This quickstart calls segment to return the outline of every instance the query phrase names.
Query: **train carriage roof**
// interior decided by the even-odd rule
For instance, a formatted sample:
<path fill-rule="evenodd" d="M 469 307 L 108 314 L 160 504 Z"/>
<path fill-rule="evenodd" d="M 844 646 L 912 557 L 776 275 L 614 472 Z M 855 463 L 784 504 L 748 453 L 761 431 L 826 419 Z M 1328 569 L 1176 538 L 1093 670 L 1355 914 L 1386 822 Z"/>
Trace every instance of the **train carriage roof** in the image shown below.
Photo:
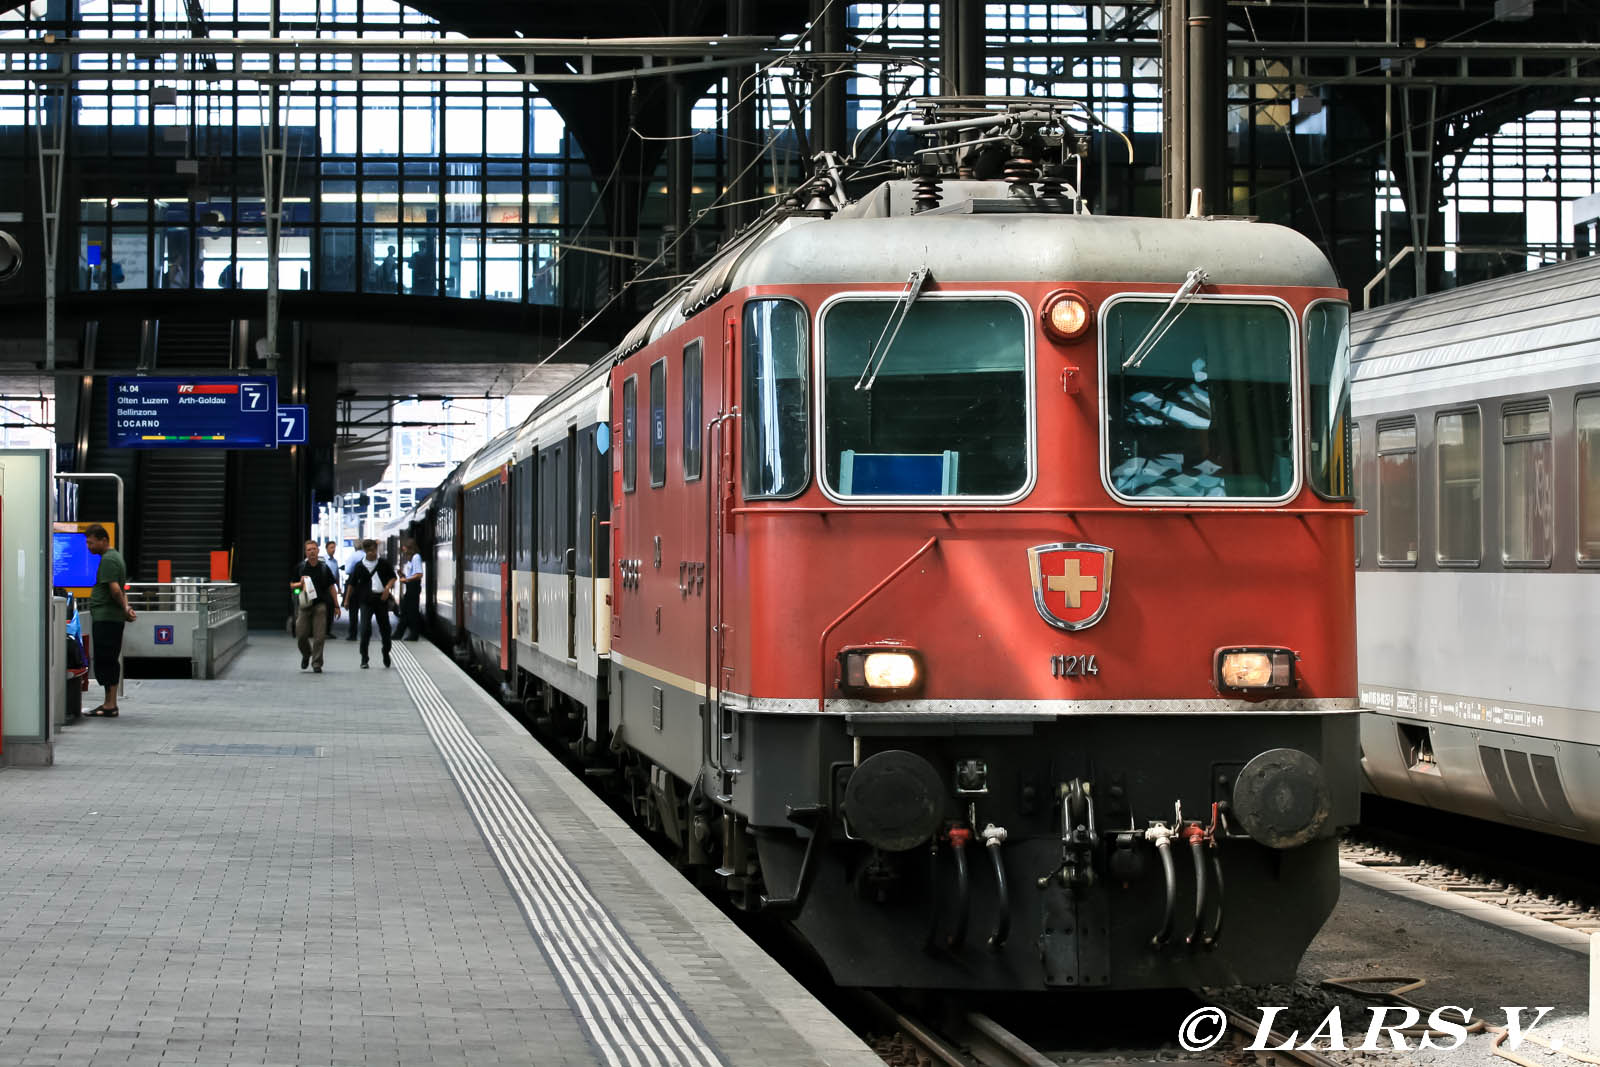
<path fill-rule="evenodd" d="M 1592 381 L 1600 355 L 1600 258 L 1591 257 L 1465 286 L 1355 314 L 1350 328 L 1356 414 L 1429 406 L 1511 393 L 1552 389 Z"/>

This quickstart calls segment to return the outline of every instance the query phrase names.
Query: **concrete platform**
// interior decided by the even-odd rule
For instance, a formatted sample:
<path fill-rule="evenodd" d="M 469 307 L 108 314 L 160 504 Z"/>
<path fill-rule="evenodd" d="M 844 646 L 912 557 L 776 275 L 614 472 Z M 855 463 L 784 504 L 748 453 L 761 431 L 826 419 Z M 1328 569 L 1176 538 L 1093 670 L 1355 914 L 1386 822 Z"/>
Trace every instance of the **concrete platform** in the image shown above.
<path fill-rule="evenodd" d="M 54 767 L 0 771 L 0 1063 L 519 1064 L 880 1065 L 873 1054 L 429 644 L 397 645 L 394 669 L 360 670 L 354 645 L 330 640 L 324 674 L 302 673 L 290 639 L 255 632 L 246 650 L 217 681 L 130 681 L 119 719 L 89 719 L 60 735 Z"/>

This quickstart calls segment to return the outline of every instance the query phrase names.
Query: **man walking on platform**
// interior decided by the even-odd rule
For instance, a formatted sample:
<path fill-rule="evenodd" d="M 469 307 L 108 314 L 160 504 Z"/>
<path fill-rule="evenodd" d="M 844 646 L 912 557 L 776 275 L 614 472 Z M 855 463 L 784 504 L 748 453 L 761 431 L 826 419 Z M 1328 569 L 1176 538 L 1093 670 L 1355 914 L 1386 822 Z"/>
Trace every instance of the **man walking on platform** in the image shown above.
<path fill-rule="evenodd" d="M 381 633 L 383 666 L 391 666 L 391 633 L 389 613 L 397 577 L 393 567 L 387 559 L 379 559 L 377 541 L 369 539 L 362 542 L 365 557 L 358 562 L 347 584 L 347 597 L 360 589 L 360 633 L 361 669 L 369 668 L 369 652 L 372 624 L 375 616 Z"/>
<path fill-rule="evenodd" d="M 352 587 L 349 580 L 358 564 L 364 559 L 364 553 L 358 542 L 353 546 L 343 562 L 344 586 L 346 591 L 345 602 L 349 618 L 347 641 L 357 641 L 358 633 L 359 611 L 362 590 L 354 588 L 353 599 L 351 593 Z"/>
<path fill-rule="evenodd" d="M 314 539 L 305 542 L 305 559 L 299 567 L 291 589 L 295 591 L 297 605 L 295 627 L 295 634 L 301 654 L 301 669 L 311 666 L 314 673 L 322 673 L 325 638 L 333 621 L 340 613 L 335 591 L 335 579 L 332 566 L 320 560 L 320 547 Z"/>
<path fill-rule="evenodd" d="M 121 554 L 112 548 L 107 530 L 98 523 L 87 527 L 85 538 L 87 551 L 101 557 L 90 601 L 92 654 L 95 677 L 104 688 L 105 697 L 101 705 L 86 714 L 113 718 L 119 715 L 117 690 L 120 682 L 120 663 L 124 626 L 138 617 L 127 601 L 125 587 L 127 576 L 126 565 Z"/>
<path fill-rule="evenodd" d="M 399 626 L 394 635 L 395 640 L 417 641 L 422 633 L 423 627 L 420 611 L 420 596 L 425 570 L 420 554 L 414 541 L 406 540 L 404 551 L 404 563 L 401 580 L 402 587 L 400 621 Z"/>

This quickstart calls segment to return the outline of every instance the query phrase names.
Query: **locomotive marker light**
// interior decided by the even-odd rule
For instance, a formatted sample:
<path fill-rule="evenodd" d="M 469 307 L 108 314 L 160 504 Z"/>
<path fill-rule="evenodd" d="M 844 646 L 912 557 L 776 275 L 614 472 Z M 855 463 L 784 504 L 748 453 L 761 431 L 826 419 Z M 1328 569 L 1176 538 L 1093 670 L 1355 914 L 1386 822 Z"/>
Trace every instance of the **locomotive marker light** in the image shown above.
<path fill-rule="evenodd" d="M 1216 653 L 1215 683 L 1220 691 L 1230 691 L 1253 695 L 1292 688 L 1295 684 L 1294 662 L 1297 656 L 1289 649 L 1262 647 L 1233 647 L 1218 649 Z"/>
<path fill-rule="evenodd" d="M 840 669 L 839 688 L 846 694 L 876 700 L 882 700 L 914 695 L 921 687 L 924 673 L 920 652 L 908 648 L 875 646 L 847 648 L 838 653 Z"/>
<path fill-rule="evenodd" d="M 1093 311 L 1086 298 L 1074 291 L 1069 290 L 1050 294 L 1042 304 L 1041 319 L 1045 332 L 1057 342 L 1068 343 L 1078 340 L 1088 332 L 1093 320 Z"/>

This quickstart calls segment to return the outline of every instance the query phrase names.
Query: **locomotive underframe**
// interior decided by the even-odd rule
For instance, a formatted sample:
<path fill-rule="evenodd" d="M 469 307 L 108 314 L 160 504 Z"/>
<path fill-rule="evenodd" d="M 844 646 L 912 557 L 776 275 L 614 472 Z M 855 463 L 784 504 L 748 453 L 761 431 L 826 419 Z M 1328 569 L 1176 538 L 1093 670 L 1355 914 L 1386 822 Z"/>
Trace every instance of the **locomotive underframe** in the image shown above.
<path fill-rule="evenodd" d="M 962 988 L 1159 987 L 1287 981 L 1338 897 L 1337 827 L 1357 819 L 1357 715 L 1270 715 L 1087 717 L 1047 721 L 874 723 L 867 717 L 749 716 L 746 755 L 763 768 L 750 811 L 767 895 L 789 897 L 800 884 L 809 834 L 790 815 L 818 805 L 829 813 L 828 838 L 814 857 L 815 873 L 796 923 L 843 985 Z M 1188 847 L 1176 843 L 1176 920 L 1165 944 L 1155 944 L 1168 902 L 1157 849 L 1142 836 L 1153 821 L 1173 826 L 1177 803 L 1184 823 L 1209 821 L 1213 803 L 1230 804 L 1234 777 L 1257 753 L 1280 746 L 1311 755 L 1323 768 L 1331 809 L 1315 841 L 1282 851 L 1259 844 L 1227 820 L 1214 845 L 1222 873 L 1220 893 L 1208 857 L 1206 914 L 1195 928 L 1196 877 Z M 948 785 L 940 834 L 911 850 L 891 854 L 854 840 L 840 798 L 853 767 L 856 738 L 866 753 L 899 748 L 924 757 Z M 1092 785 L 1097 831 L 1084 884 L 1064 885 L 1072 851 L 1064 841 L 1062 791 L 1076 782 Z M 987 943 L 1000 926 L 1000 888 L 980 833 L 992 823 L 1008 832 L 1000 850 L 1009 896 L 1009 932 L 1000 946 Z M 956 792 L 956 763 L 973 760 L 987 767 L 983 792 Z M 966 895 L 963 905 L 951 827 L 968 829 Z M 1213 947 L 1200 944 L 1220 915 L 1222 931 Z M 965 910 L 965 937 L 951 944 Z"/>

